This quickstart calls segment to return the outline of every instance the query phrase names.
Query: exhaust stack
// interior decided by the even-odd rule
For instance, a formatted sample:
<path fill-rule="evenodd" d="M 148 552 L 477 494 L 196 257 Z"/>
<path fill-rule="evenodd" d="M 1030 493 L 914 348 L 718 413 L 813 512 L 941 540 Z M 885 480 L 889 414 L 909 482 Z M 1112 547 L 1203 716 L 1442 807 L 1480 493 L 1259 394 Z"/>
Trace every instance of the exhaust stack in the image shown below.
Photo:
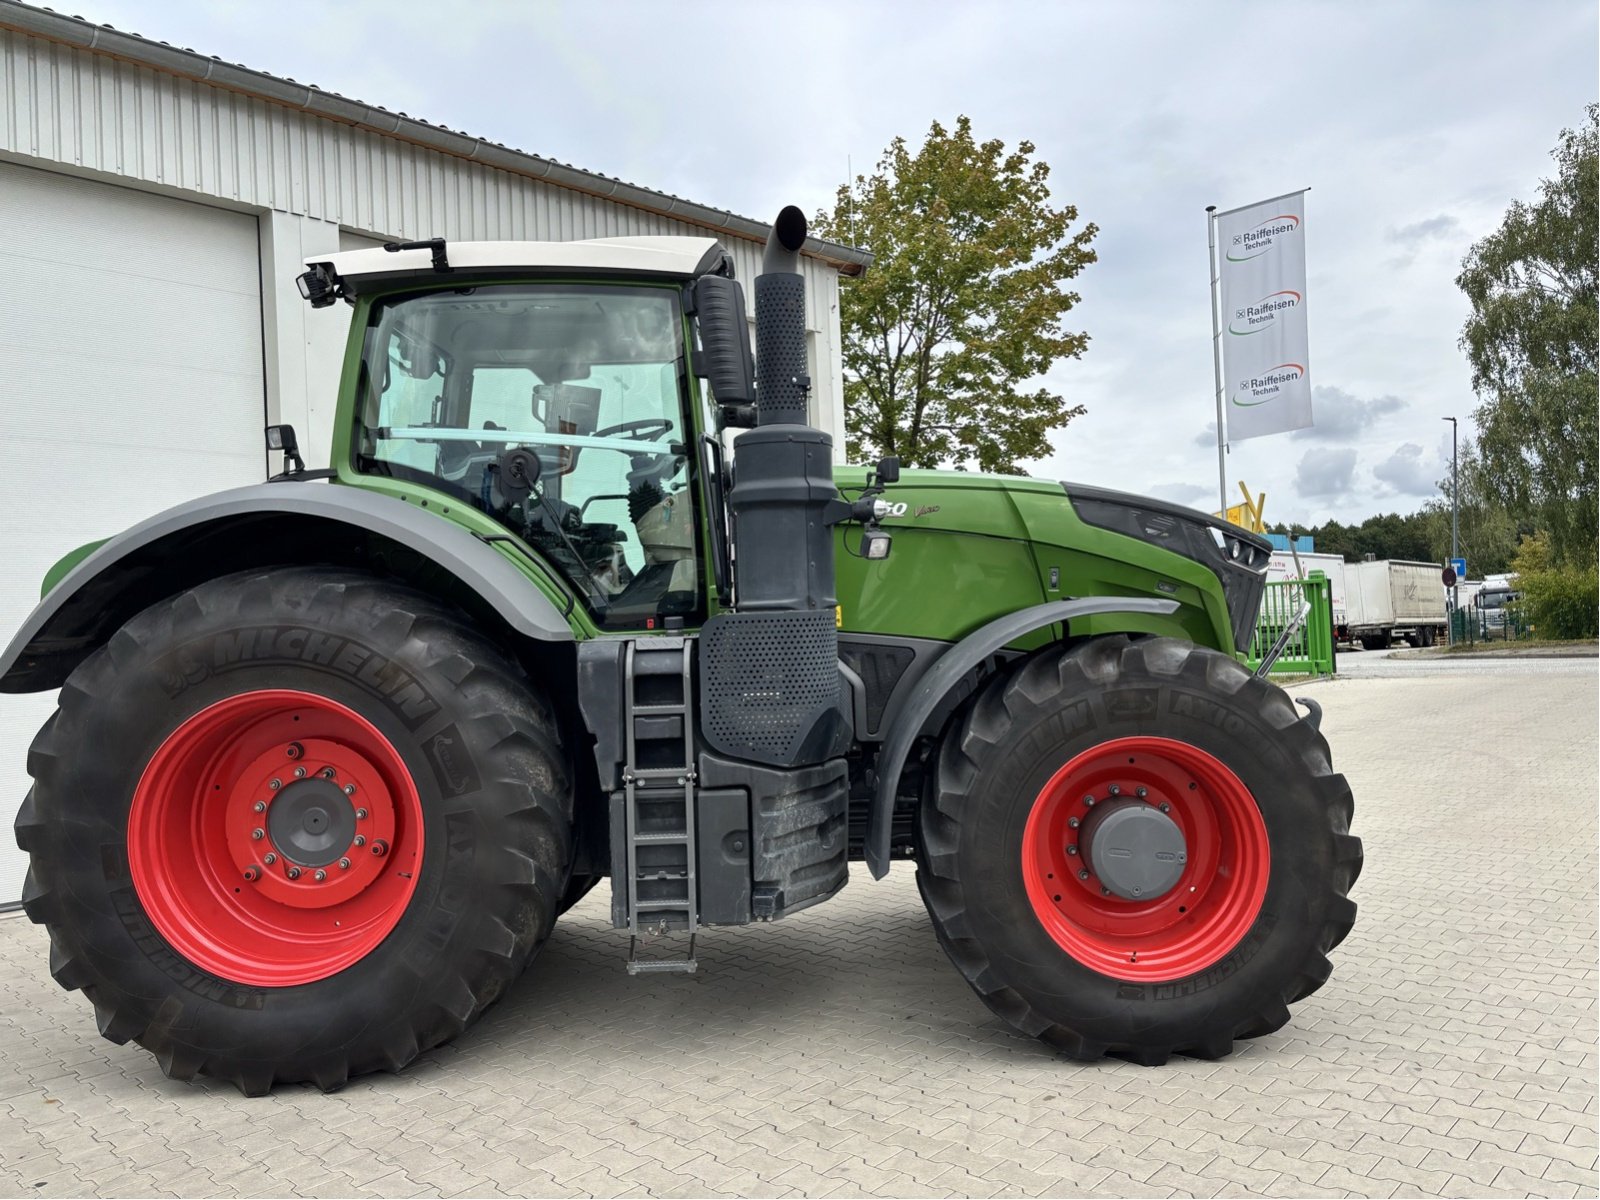
<path fill-rule="evenodd" d="M 764 252 L 762 274 L 754 280 L 756 320 L 759 425 L 807 425 L 807 400 L 810 389 L 805 345 L 805 280 L 800 273 L 799 252 L 806 238 L 807 224 L 803 213 L 793 205 L 782 209 L 769 234 Z"/>

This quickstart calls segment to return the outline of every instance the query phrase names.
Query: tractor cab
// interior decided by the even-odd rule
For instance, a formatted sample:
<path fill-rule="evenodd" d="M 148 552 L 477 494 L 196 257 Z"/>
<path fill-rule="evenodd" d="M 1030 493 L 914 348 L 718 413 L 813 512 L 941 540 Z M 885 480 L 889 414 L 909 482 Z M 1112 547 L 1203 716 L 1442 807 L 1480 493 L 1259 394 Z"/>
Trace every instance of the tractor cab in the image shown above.
<path fill-rule="evenodd" d="M 438 491 L 482 512 L 553 565 L 599 629 L 611 631 L 698 627 L 707 617 L 707 512 L 721 510 L 705 489 L 721 485 L 702 439 L 713 427 L 690 372 L 695 330 L 685 311 L 695 278 L 728 269 L 723 249 L 713 239 L 659 237 L 564 243 L 466 243 L 450 261 L 451 247 L 352 251 L 312 265 L 302 289 L 320 299 L 358 301 L 364 335 L 345 466 L 358 483 L 381 477 Z"/>

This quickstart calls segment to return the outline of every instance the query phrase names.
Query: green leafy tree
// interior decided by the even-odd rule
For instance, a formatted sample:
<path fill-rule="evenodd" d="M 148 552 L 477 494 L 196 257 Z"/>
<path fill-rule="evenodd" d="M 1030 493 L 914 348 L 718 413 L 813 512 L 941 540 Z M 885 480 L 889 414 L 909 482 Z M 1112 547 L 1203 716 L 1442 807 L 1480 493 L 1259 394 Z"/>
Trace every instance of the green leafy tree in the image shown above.
<path fill-rule="evenodd" d="M 1458 469 L 1461 493 L 1459 515 L 1459 546 L 1472 577 L 1509 572 L 1520 536 L 1533 532 L 1531 523 L 1521 521 L 1499 501 L 1497 490 L 1473 442 L 1469 440 L 1460 446 Z M 1423 511 L 1430 548 L 1428 558 L 1442 562 L 1449 557 L 1451 546 L 1451 478 L 1447 476 L 1439 482 L 1441 497 L 1428 503 Z"/>
<path fill-rule="evenodd" d="M 1553 561 L 1551 544 L 1546 534 L 1540 532 L 1522 539 L 1512 562 L 1516 589 L 1520 596 L 1517 606 L 1538 637 L 1548 639 L 1593 639 L 1600 630 L 1600 571 L 1594 562 L 1560 565 Z"/>
<path fill-rule="evenodd" d="M 1080 298 L 1064 286 L 1097 257 L 1089 245 L 1098 230 L 1090 223 L 1078 227 L 1075 207 L 1051 203 L 1048 165 L 1034 158 L 1035 146 L 1024 140 L 1009 152 L 1000 140 L 975 141 L 969 119 L 962 115 L 951 130 L 934 121 L 921 148 L 913 151 L 901 137 L 892 142 L 872 173 L 839 187 L 832 211 L 819 212 L 813 227 L 819 235 L 863 246 L 876 255 L 872 269 L 842 290 L 841 302 L 847 438 L 852 459 L 896 454 L 907 467 L 950 465 L 1021 474 L 1020 461 L 1049 454 L 1048 434 L 1085 412 L 1046 387 L 1031 386 L 1060 359 L 1081 357 L 1089 336 L 1063 329 L 1063 320 Z"/>
<path fill-rule="evenodd" d="M 1557 174 L 1541 182 L 1539 198 L 1534 203 L 1513 202 L 1500 228 L 1470 248 L 1457 281 L 1473 307 L 1460 342 L 1471 364 L 1473 385 L 1482 402 L 1475 414 L 1480 432 L 1479 450 L 1489 479 L 1506 509 L 1532 513 L 1549 537 L 1549 551 L 1555 563 L 1593 563 L 1597 544 L 1597 471 L 1600 467 L 1600 408 L 1597 404 L 1597 360 L 1600 356 L 1600 312 L 1597 308 L 1597 204 L 1597 133 L 1600 129 L 1600 107 L 1590 105 L 1582 128 L 1564 130 L 1553 154 Z"/>

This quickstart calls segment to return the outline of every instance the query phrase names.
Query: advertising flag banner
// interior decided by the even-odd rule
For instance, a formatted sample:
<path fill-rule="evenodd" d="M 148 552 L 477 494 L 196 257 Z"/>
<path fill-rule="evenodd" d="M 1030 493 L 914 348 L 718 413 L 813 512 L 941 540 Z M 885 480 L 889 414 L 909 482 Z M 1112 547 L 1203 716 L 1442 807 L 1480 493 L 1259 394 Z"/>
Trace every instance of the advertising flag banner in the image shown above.
<path fill-rule="evenodd" d="M 1216 215 L 1223 374 L 1227 438 L 1232 442 L 1309 427 L 1313 424 L 1308 356 L 1304 236 L 1304 191 Z"/>

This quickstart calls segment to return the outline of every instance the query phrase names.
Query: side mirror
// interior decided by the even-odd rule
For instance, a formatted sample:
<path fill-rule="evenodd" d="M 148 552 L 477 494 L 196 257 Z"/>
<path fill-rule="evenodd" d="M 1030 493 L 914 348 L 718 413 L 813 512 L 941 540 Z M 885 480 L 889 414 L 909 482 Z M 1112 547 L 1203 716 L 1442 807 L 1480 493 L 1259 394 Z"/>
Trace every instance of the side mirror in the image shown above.
<path fill-rule="evenodd" d="M 298 451 L 297 439 L 293 426 L 288 424 L 265 426 L 266 447 L 270 451 L 281 451 L 284 455 L 284 470 L 285 474 L 305 472 L 305 464 Z"/>
<path fill-rule="evenodd" d="M 754 371 L 743 289 L 735 280 L 721 276 L 706 275 L 696 280 L 693 287 L 692 301 L 700 335 L 701 349 L 695 357 L 695 373 L 709 381 L 717 403 L 723 407 L 752 405 L 755 401 Z"/>
<path fill-rule="evenodd" d="M 886 456 L 878 461 L 875 470 L 875 482 L 881 486 L 893 485 L 899 481 L 900 475 L 900 460 L 895 456 Z"/>

